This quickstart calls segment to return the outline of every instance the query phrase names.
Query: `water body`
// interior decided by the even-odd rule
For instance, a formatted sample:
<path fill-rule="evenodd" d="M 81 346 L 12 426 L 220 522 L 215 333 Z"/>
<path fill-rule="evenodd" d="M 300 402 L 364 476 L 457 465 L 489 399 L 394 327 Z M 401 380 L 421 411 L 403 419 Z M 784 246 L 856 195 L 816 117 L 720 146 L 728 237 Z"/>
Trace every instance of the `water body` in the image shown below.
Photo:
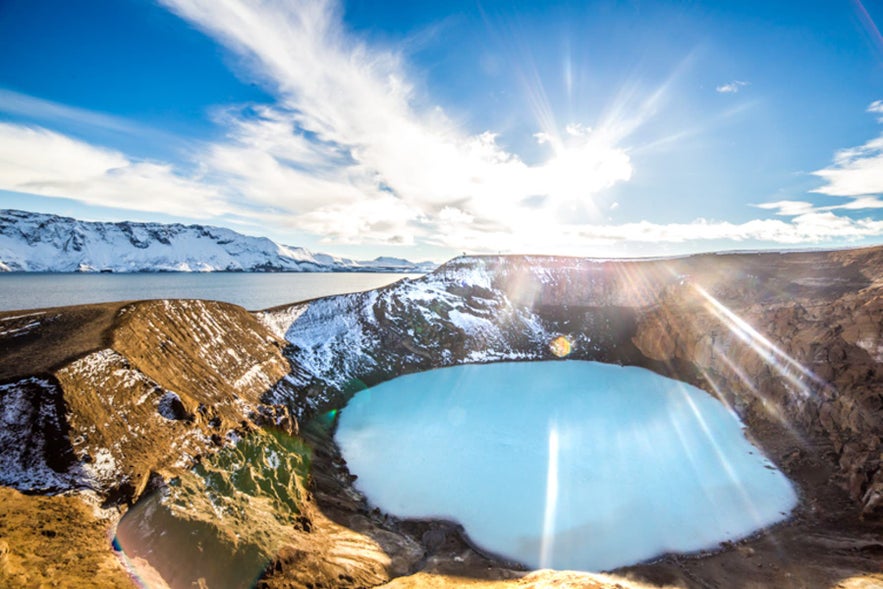
<path fill-rule="evenodd" d="M 798 501 L 790 482 L 745 437 L 738 418 L 714 398 L 699 389 L 640 368 L 578 361 L 457 366 L 404 376 L 358 393 L 340 414 L 336 438 L 361 491 L 380 509 L 400 517 L 453 519 L 462 523 L 472 540 L 485 549 L 533 567 L 600 571 L 644 561 L 666 552 L 692 552 L 745 536 L 785 518 Z"/>
<path fill-rule="evenodd" d="M 58 274 L 46 273 L 0 273 L 0 311 L 19 310 L 92 303 L 133 300 L 178 298 L 191 298 L 215 300 L 236 304 L 253 311 L 318 297 L 375 289 L 407 277 L 421 276 L 417 274 L 368 273 L 219 273 Z"/>

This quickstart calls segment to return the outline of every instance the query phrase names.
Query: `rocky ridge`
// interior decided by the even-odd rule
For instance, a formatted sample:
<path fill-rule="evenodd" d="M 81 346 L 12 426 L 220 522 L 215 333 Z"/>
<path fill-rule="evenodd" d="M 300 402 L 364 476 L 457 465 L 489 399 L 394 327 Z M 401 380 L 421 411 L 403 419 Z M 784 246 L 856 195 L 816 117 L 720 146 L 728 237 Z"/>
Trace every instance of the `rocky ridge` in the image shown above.
<path fill-rule="evenodd" d="M 708 256 L 640 262 L 536 257 L 457 258 L 422 279 L 403 281 L 372 292 L 319 299 L 251 314 L 233 305 L 195 301 L 164 301 L 0 314 L 0 400 L 4 409 L 0 431 L 0 491 L 9 510 L 0 516 L 0 584 L 33 585 L 65 578 L 69 586 L 120 586 L 121 562 L 107 559 L 113 532 L 134 569 L 157 584 L 235 586 L 229 571 L 244 571 L 264 587 L 544 586 L 560 582 L 589 586 L 877 586 L 883 581 L 879 568 L 881 412 L 880 361 L 883 248 L 837 252 Z M 802 504 L 791 522 L 710 555 L 673 556 L 613 572 L 613 576 L 544 572 L 531 573 L 472 548 L 466 531 L 450 521 L 402 521 L 372 509 L 357 491 L 331 436 L 334 415 L 357 390 L 403 373 L 467 362 L 557 359 L 562 335 L 572 358 L 637 365 L 696 384 L 729 404 L 740 414 L 754 440 L 802 488 Z M 155 544 L 157 527 L 190 540 L 189 544 Z M 37 511 L 59 515 L 36 526 L 25 526 Z M 47 572 L 47 561 L 81 564 Z M 98 581 L 87 571 L 104 570 Z"/>

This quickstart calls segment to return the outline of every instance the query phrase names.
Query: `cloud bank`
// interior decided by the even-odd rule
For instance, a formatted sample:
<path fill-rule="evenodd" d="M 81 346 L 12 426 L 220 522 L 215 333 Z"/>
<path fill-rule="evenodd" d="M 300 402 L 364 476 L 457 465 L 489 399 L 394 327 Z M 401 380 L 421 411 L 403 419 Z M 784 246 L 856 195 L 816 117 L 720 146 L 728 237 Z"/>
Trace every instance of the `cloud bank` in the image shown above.
<path fill-rule="evenodd" d="M 144 211 L 160 211 L 183 216 L 203 216 L 208 209 L 221 216 L 230 210 L 219 188 L 175 173 L 169 164 L 131 160 L 122 153 L 91 145 L 42 128 L 0 122 L 0 189 L 53 197 L 68 197 L 93 205 Z"/>
<path fill-rule="evenodd" d="M 853 197 L 883 193 L 883 135 L 857 147 L 840 150 L 835 154 L 833 164 L 825 168 L 812 173 L 822 179 L 827 183 L 813 192 L 834 196 Z"/>

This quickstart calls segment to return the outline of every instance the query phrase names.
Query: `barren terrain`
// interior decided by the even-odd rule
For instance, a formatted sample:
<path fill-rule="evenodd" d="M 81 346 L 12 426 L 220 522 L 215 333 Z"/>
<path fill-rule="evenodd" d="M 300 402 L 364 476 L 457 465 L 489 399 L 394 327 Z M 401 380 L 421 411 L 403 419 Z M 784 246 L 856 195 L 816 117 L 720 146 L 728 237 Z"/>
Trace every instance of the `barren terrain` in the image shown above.
<path fill-rule="evenodd" d="M 589 587 L 883 587 L 883 248 L 834 252 L 712 255 L 644 262 L 598 262 L 569 258 L 521 257 L 458 258 L 427 277 L 366 293 L 326 298 L 256 313 L 220 303 L 175 301 L 109 304 L 0 314 L 0 482 L 4 508 L 0 518 L 0 586 L 126 586 L 132 578 L 111 543 L 123 513 L 162 496 L 157 509 L 128 519 L 147 530 L 157 522 L 202 532 L 215 561 L 254 553 L 260 587 L 584 586 Z M 600 576 L 571 572 L 529 571 L 471 547 L 467 532 L 451 521 L 402 521 L 372 509 L 357 491 L 332 438 L 334 414 L 356 390 L 404 373 L 466 362 L 555 359 L 548 343 L 562 334 L 572 344 L 569 357 L 643 366 L 697 385 L 732 406 L 747 426 L 749 436 L 797 484 L 802 501 L 790 521 L 709 553 L 667 556 Z M 184 586 L 212 577 L 191 556 L 182 563 L 149 562 L 147 548 L 142 556 L 125 551 L 142 576 Z"/>

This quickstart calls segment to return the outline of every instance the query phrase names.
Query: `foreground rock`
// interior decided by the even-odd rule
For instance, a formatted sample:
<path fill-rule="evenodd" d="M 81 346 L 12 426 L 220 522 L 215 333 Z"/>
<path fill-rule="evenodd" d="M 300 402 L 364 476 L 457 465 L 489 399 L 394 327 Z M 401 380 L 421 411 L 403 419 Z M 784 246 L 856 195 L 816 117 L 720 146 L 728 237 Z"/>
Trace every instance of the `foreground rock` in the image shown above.
<path fill-rule="evenodd" d="M 0 526 L 0 585 L 120 586 L 126 574 L 120 560 L 108 558 L 120 516 L 135 504 L 116 534 L 138 574 L 158 585 L 246 586 L 258 575 L 262 587 L 573 586 L 870 587 L 882 584 L 881 472 L 883 249 L 825 253 L 706 256 L 646 262 L 602 262 L 565 258 L 521 257 L 458 258 L 422 279 L 397 283 L 378 291 L 327 298 L 252 314 L 231 305 L 194 301 L 150 302 L 0 314 L 0 404 L 0 481 L 5 511 Z M 604 575 L 547 572 L 527 573 L 519 567 L 473 549 L 467 531 L 448 521 L 403 521 L 373 510 L 357 491 L 332 438 L 333 415 L 357 390 L 400 374 L 466 362 L 551 359 L 569 351 L 568 357 L 643 366 L 697 385 L 734 407 L 747 425 L 750 437 L 799 485 L 803 499 L 792 521 L 711 554 L 671 556 Z M 39 512 L 60 514 L 49 527 L 20 525 Z M 164 543 L 156 527 L 191 540 L 189 544 Z M 83 566 L 49 566 L 79 559 Z"/>

